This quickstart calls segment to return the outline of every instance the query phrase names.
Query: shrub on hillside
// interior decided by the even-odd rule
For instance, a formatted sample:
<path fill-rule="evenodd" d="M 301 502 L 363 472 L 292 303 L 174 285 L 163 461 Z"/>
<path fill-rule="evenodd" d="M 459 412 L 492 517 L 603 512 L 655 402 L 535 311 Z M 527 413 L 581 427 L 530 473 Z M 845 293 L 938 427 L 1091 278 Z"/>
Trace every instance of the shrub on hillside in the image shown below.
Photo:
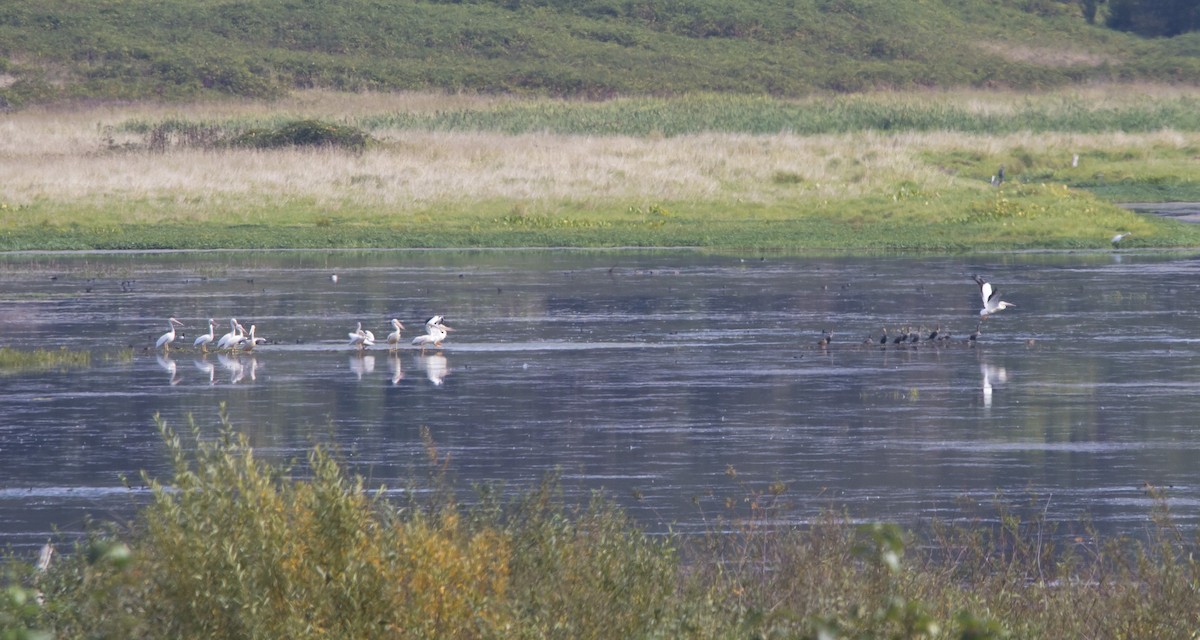
<path fill-rule="evenodd" d="M 233 146 L 266 149 L 290 147 L 334 147 L 357 151 L 363 150 L 372 140 L 369 134 L 357 127 L 326 122 L 315 119 L 305 119 L 287 122 L 275 127 L 251 129 L 234 137 L 229 143 Z"/>

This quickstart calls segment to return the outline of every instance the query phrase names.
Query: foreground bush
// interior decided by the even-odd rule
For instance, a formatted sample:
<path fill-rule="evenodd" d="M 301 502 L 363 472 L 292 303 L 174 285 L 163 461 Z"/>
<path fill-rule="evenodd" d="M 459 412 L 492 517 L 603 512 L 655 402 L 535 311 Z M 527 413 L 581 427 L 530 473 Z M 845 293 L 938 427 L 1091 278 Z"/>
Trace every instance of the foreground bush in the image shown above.
<path fill-rule="evenodd" d="M 647 537 L 616 507 L 598 498 L 582 508 L 563 505 L 551 482 L 508 504 L 486 489 L 471 509 L 457 504 L 444 477 L 422 498 L 394 504 L 347 473 L 326 448 L 316 446 L 296 469 L 263 463 L 225 421 L 217 440 L 203 440 L 193 425 L 189 447 L 160 423 L 174 471 L 170 484 L 149 481 L 154 494 L 132 531 L 100 532 L 39 570 L 14 558 L 5 563 L 0 605 L 0 638 L 54 637 L 171 638 L 713 638 L 788 637 L 811 638 L 1192 637 L 1200 610 L 1200 568 L 1189 543 L 1161 512 L 1157 536 L 1142 542 L 1057 537 L 1040 519 L 1002 510 L 996 526 L 933 528 L 914 546 L 910 534 L 888 524 L 857 527 L 834 515 L 804 529 L 768 527 L 781 513 L 786 488 L 776 484 L 767 492 L 748 491 L 750 512 L 697 539 Z M 427 439 L 434 469 L 445 466 Z"/>

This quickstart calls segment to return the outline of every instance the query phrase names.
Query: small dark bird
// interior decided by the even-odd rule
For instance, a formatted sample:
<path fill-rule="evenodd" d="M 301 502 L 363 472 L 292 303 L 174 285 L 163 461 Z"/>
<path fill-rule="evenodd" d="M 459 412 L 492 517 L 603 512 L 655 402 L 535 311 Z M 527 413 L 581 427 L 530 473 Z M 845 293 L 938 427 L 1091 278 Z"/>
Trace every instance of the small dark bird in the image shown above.
<path fill-rule="evenodd" d="M 934 330 L 928 335 L 927 340 L 932 341 L 936 340 L 941 330 L 940 324 L 938 324 Z"/>
<path fill-rule="evenodd" d="M 880 345 L 886 345 L 888 340 L 887 328 L 883 326 L 883 332 L 879 342 Z"/>
<path fill-rule="evenodd" d="M 827 329 L 823 331 L 823 332 L 821 337 L 817 343 L 819 347 L 824 348 L 828 346 L 831 342 L 833 337 L 833 333 L 831 329 Z"/>

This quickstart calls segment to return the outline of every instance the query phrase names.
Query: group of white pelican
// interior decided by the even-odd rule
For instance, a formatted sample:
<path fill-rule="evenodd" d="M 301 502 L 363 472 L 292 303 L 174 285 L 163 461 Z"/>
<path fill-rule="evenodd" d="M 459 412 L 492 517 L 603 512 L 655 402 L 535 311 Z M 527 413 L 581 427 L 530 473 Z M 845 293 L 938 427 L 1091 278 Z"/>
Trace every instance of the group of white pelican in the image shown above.
<path fill-rule="evenodd" d="M 453 328 L 444 324 L 444 317 L 440 315 L 434 315 L 425 322 L 426 333 L 412 339 L 411 344 L 420 347 L 422 352 L 430 346 L 441 348 L 442 342 Z M 349 333 L 350 345 L 361 351 L 375 344 L 375 335 L 370 330 L 364 329 L 360 321 L 355 331 Z M 394 318 L 390 321 L 393 331 L 385 338 L 391 352 L 399 349 L 402 331 L 406 328 L 399 320 Z"/>
<path fill-rule="evenodd" d="M 230 318 L 230 331 L 217 339 L 215 332 L 216 322 L 213 318 L 208 321 L 208 332 L 197 337 L 192 344 L 194 348 L 206 354 L 211 344 L 217 351 L 236 352 L 248 352 L 265 343 L 267 339 L 255 335 L 256 327 L 253 323 L 248 333 L 236 318 Z M 452 328 L 444 324 L 444 317 L 436 314 L 425 322 L 425 334 L 412 339 L 411 344 L 420 348 L 423 354 L 428 347 L 440 348 Z M 368 329 L 364 329 L 362 323 L 358 321 L 356 330 L 349 333 L 350 345 L 361 351 L 375 345 L 375 334 Z M 184 326 L 182 322 L 172 316 L 168 321 L 168 331 L 157 339 L 155 349 L 168 353 L 177 336 L 176 328 Z M 405 327 L 398 319 L 392 319 L 390 323 L 393 330 L 385 339 L 390 351 L 397 351 L 401 343 L 401 335 Z"/>

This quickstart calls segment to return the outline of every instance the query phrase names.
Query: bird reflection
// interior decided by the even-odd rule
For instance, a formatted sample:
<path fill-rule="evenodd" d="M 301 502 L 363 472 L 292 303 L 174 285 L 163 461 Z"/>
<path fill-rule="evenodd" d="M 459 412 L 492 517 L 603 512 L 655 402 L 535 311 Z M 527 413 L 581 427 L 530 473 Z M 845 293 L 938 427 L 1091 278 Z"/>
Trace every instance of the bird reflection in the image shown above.
<path fill-rule="evenodd" d="M 980 367 L 982 379 L 982 385 L 984 408 L 990 408 L 992 404 L 993 384 L 1004 384 L 1007 380 L 1007 372 L 1005 368 L 991 365 L 981 362 Z"/>
<path fill-rule="evenodd" d="M 238 358 L 219 352 L 218 357 L 219 364 L 230 374 L 230 383 L 235 384 L 241 381 L 246 376 L 245 367 Z"/>
<path fill-rule="evenodd" d="M 388 365 L 391 376 L 392 385 L 397 385 L 403 379 L 404 375 L 400 358 L 396 355 L 392 354 L 388 359 Z"/>
<path fill-rule="evenodd" d="M 207 374 L 210 384 L 216 384 L 216 367 L 206 358 L 198 358 L 194 359 L 194 366 L 203 373 Z"/>
<path fill-rule="evenodd" d="M 356 374 L 358 380 L 362 380 L 364 375 L 372 373 L 375 367 L 375 357 L 371 355 L 356 354 L 349 357 L 349 366 L 352 372 Z"/>
<path fill-rule="evenodd" d="M 425 371 L 428 380 L 436 386 L 441 386 L 449 372 L 447 359 L 444 355 L 438 354 L 423 356 L 417 356 L 417 365 L 418 369 Z"/>
<path fill-rule="evenodd" d="M 162 355 L 157 355 L 156 358 L 160 367 L 169 373 L 169 384 L 173 386 L 178 384 L 182 381 L 179 375 L 178 375 L 176 362 L 168 356 Z"/>

